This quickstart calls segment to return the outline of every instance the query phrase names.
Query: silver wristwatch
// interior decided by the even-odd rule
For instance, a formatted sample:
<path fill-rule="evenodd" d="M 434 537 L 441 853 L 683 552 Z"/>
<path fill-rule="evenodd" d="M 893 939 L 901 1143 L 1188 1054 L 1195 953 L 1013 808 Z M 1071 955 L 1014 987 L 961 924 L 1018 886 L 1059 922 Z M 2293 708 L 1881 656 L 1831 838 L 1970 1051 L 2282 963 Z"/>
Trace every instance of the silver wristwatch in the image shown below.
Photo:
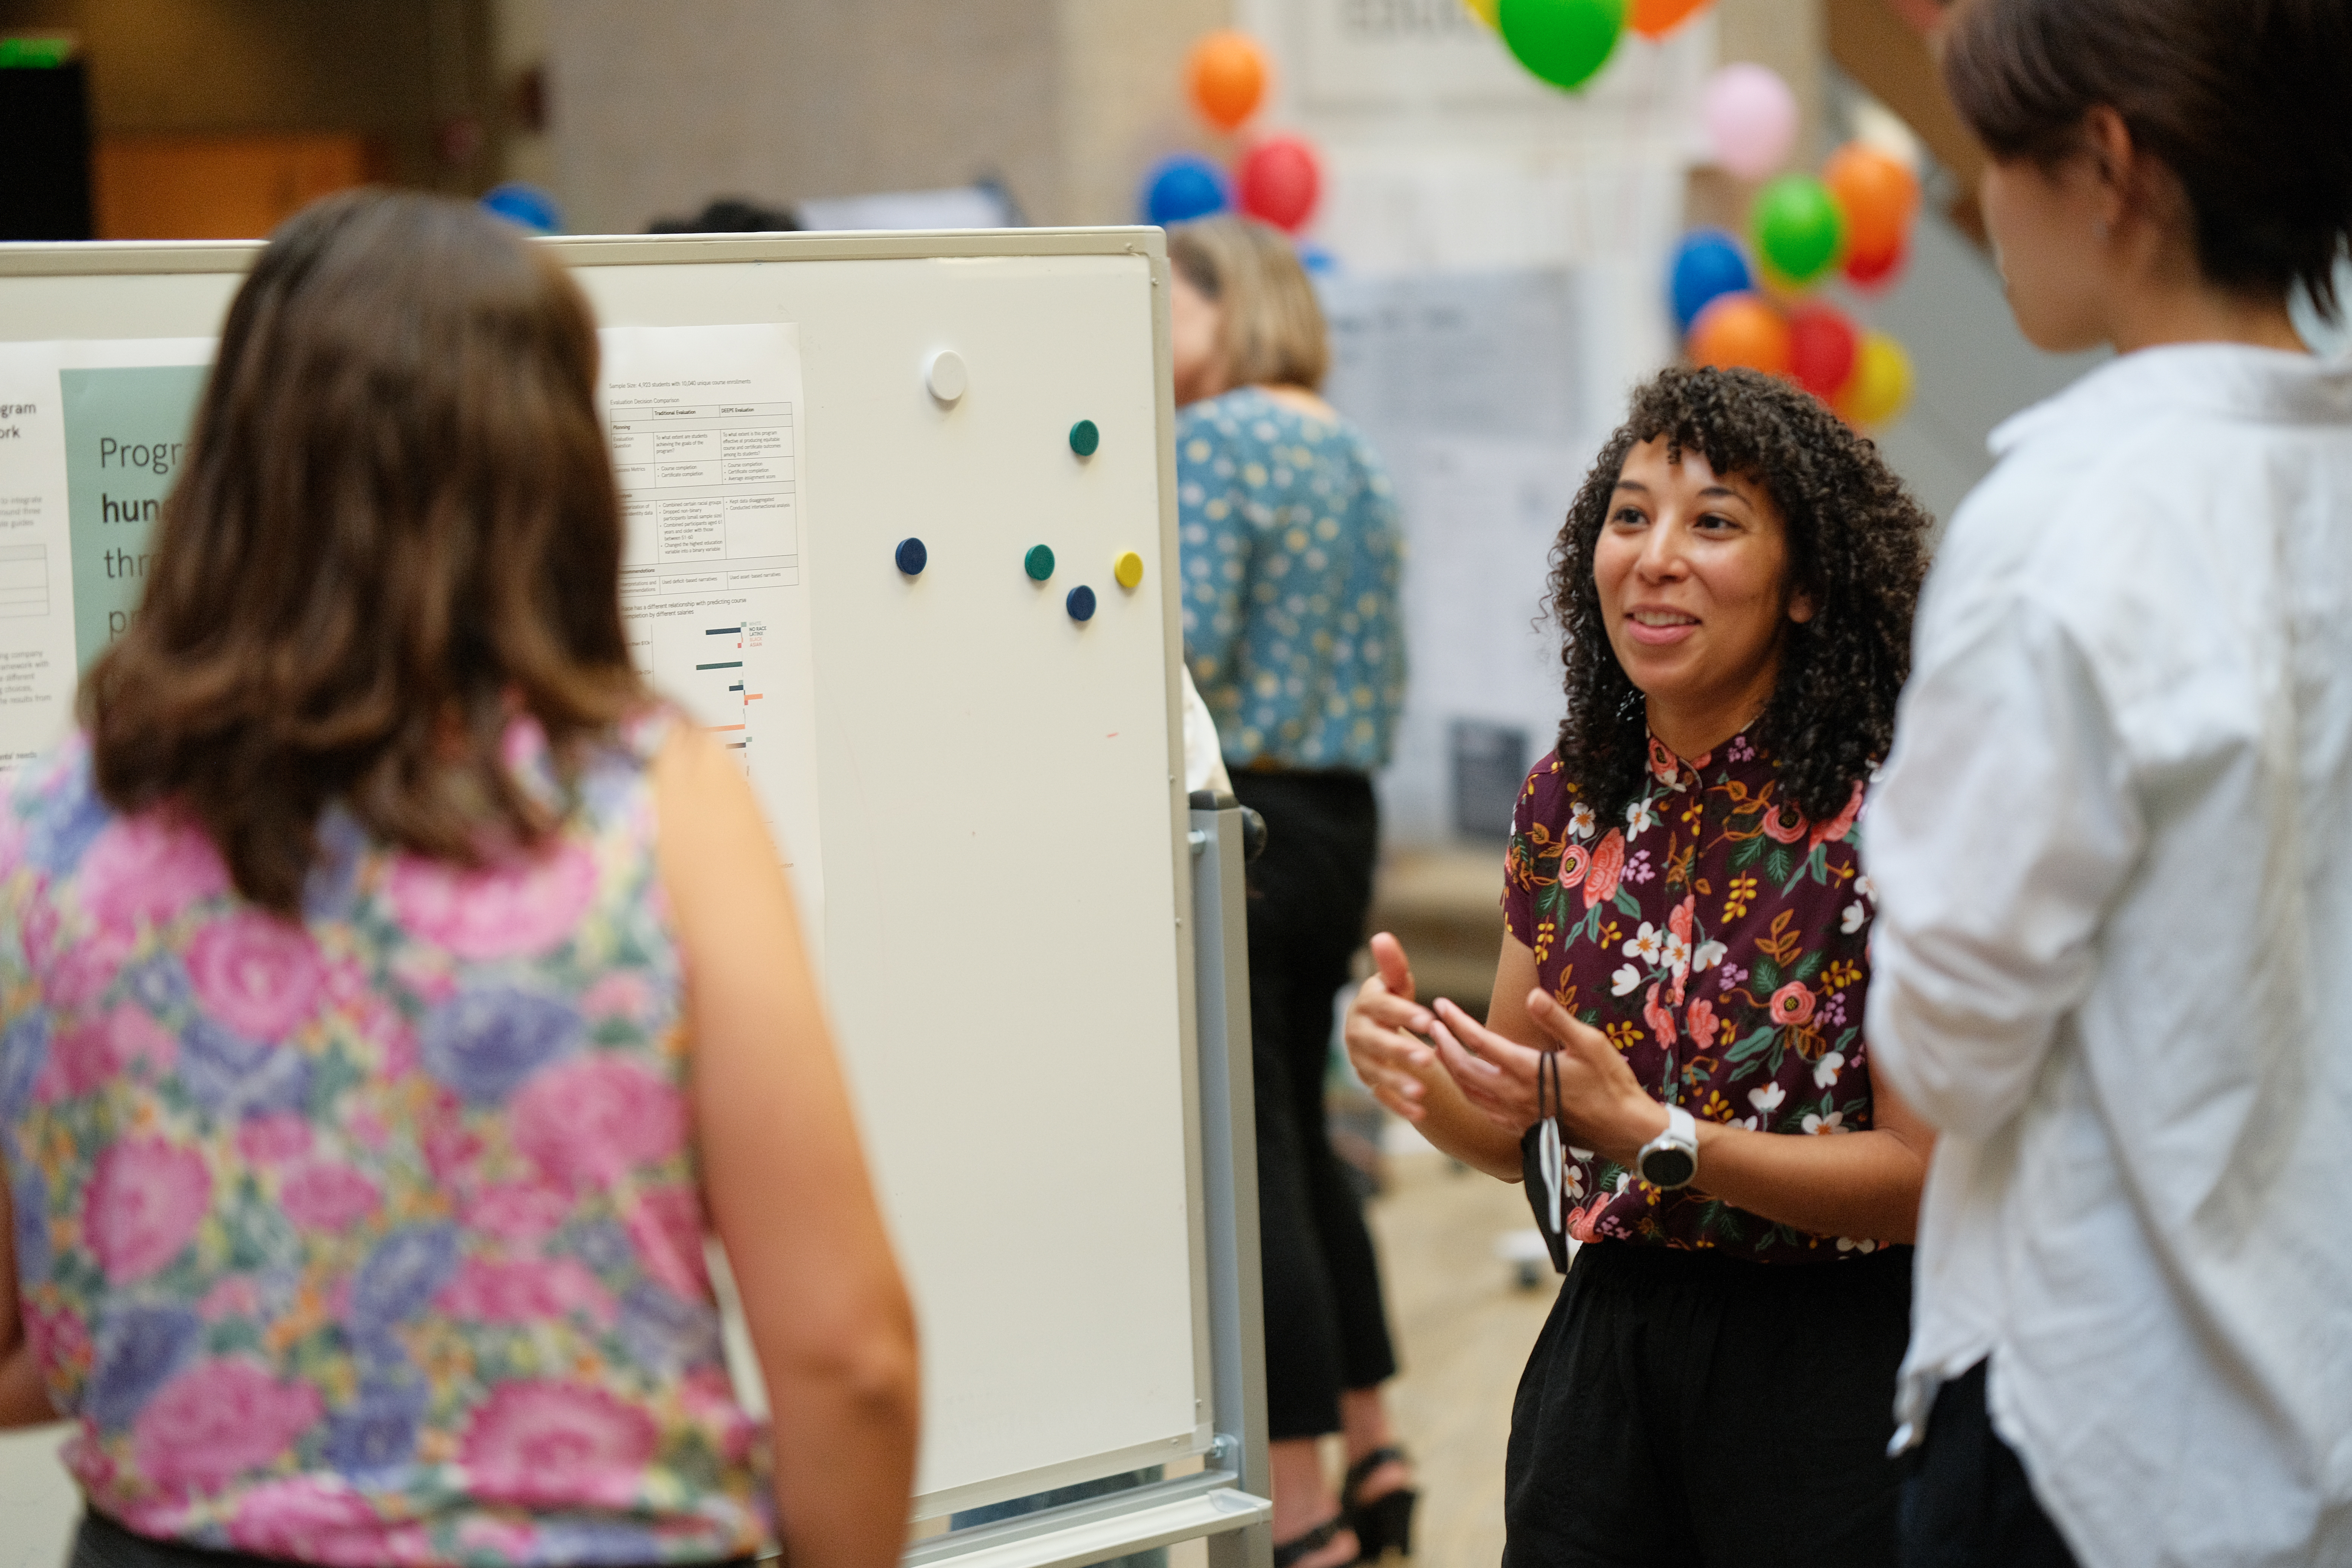
<path fill-rule="evenodd" d="M 1688 1185 L 1695 1178 L 1697 1167 L 1697 1139 L 1696 1120 L 1683 1108 L 1667 1105 L 1668 1125 L 1659 1135 L 1642 1147 L 1636 1160 L 1637 1170 L 1643 1181 L 1659 1189 L 1673 1190 Z"/>

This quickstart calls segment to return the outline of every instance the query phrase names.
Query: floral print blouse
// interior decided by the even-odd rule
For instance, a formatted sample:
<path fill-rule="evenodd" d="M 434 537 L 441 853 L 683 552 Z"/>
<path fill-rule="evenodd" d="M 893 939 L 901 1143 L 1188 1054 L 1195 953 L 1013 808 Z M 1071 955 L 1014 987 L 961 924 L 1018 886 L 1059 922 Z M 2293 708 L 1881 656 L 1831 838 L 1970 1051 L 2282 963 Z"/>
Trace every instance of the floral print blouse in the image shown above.
<path fill-rule="evenodd" d="M 1650 1093 L 1700 1118 L 1778 1133 L 1833 1136 L 1871 1126 L 1872 1100 L 1862 1033 L 1873 900 L 1853 836 L 1864 785 L 1836 819 L 1815 823 L 1781 797 L 1775 766 L 1743 732 L 1709 754 L 1681 760 L 1653 738 L 1645 784 L 1620 820 L 1601 823 L 1552 756 L 1536 765 L 1518 797 L 1507 859 L 1504 905 L 1509 934 L 1533 950 L 1541 985 L 1572 1014 L 1608 1035 Z M 1874 1249 L 1870 1239 L 1813 1237 L 1688 1190 L 1664 1193 L 1612 1162 L 1570 1149 L 1562 1200 L 1570 1237 L 1717 1250 L 1769 1263 L 1831 1259 Z M 1542 1225 L 1549 1218 L 1531 1130 L 1525 1142 L 1529 1196 Z"/>
<path fill-rule="evenodd" d="M 66 1460 L 95 1509 L 144 1536 L 323 1564 L 594 1564 L 725 1559 L 754 1552 L 770 1527 L 763 1433 L 732 1397 L 701 1241 L 705 1225 L 689 1133 L 679 962 L 655 869 L 650 721 L 591 761 L 568 825 L 541 853 L 470 870 L 370 844 L 348 816 L 330 812 L 299 924 L 243 902 L 205 837 L 163 812 L 121 817 L 94 791 L 87 746 L 78 740 L 26 770 L 0 819 L 0 1122 L 26 1331 L 57 1408 L 79 1421 Z M 524 778 L 551 788 L 542 755 L 520 731 L 509 748 Z"/>
<path fill-rule="evenodd" d="M 1176 434 L 1186 657 L 1197 688 L 1215 719 L 1223 757 L 1235 769 L 1264 760 L 1302 769 L 1373 772 L 1386 764 L 1403 696 L 1405 663 L 1399 597 L 1402 552 L 1400 519 L 1390 479 L 1364 438 L 1352 426 L 1304 415 L 1252 386 L 1182 409 Z"/>

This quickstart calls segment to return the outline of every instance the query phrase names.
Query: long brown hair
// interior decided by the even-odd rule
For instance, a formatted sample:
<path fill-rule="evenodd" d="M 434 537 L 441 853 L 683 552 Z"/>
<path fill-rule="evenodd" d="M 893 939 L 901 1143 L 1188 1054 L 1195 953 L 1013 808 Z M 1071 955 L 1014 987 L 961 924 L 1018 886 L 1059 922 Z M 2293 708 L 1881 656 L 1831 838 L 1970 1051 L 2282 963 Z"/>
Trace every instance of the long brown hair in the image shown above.
<path fill-rule="evenodd" d="M 299 910 L 322 809 L 339 800 L 379 839 L 459 862 L 541 839 L 556 822 L 504 763 L 501 741 L 519 716 L 537 719 L 567 780 L 585 742 L 649 699 L 629 659 L 616 595 L 623 535 L 618 498 L 595 407 L 596 340 L 588 304 L 558 265 L 478 208 L 424 195 L 361 191 L 317 203 L 278 229 L 235 299 L 192 432 L 189 461 L 163 507 L 142 605 L 124 635 L 89 670 L 79 698 L 100 790 L 118 810 L 184 809 L 213 839 L 245 897 L 289 917 Z"/>

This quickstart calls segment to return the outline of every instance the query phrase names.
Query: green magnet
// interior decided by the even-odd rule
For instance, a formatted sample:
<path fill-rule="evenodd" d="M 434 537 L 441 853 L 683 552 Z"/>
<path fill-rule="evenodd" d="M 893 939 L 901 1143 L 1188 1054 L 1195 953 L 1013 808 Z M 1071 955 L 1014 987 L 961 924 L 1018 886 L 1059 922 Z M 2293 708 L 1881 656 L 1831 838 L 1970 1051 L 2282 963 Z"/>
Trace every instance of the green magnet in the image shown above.
<path fill-rule="evenodd" d="M 1031 579 L 1042 583 L 1050 578 L 1055 569 L 1055 560 L 1053 551 L 1047 545 L 1040 544 L 1030 548 L 1024 559 L 1024 571 Z"/>
<path fill-rule="evenodd" d="M 1080 458 L 1091 458 L 1098 448 L 1100 438 L 1098 428 L 1092 420 L 1082 419 L 1071 426 L 1068 438 L 1071 449 Z"/>

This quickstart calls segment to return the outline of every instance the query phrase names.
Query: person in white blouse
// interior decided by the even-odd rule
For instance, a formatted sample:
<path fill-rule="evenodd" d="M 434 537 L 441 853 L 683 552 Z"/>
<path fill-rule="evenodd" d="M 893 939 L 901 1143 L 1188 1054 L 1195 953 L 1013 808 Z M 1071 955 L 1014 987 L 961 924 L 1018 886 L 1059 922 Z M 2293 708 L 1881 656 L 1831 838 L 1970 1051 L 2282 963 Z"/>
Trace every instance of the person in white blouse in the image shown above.
<path fill-rule="evenodd" d="M 1868 815 L 1864 855 L 1879 905 L 1867 1026 L 1877 1068 L 1941 1132 L 1922 1205 L 1913 1340 L 1899 1384 L 1897 1447 L 1921 1446 L 1906 1500 L 1907 1564 L 2147 1568 L 2352 1563 L 2352 367 L 2308 355 L 2291 321 L 2290 293 L 2338 318 L 2332 268 L 2352 236 L 2352 6 L 2319 0 L 1961 0 L 1948 26 L 1943 69 L 1956 102 L 1992 153 L 1982 206 L 2018 323 L 2044 350 L 2113 345 L 2116 359 L 1994 432 L 1998 466 L 1953 518 L 1916 617 L 1914 672 Z"/>

